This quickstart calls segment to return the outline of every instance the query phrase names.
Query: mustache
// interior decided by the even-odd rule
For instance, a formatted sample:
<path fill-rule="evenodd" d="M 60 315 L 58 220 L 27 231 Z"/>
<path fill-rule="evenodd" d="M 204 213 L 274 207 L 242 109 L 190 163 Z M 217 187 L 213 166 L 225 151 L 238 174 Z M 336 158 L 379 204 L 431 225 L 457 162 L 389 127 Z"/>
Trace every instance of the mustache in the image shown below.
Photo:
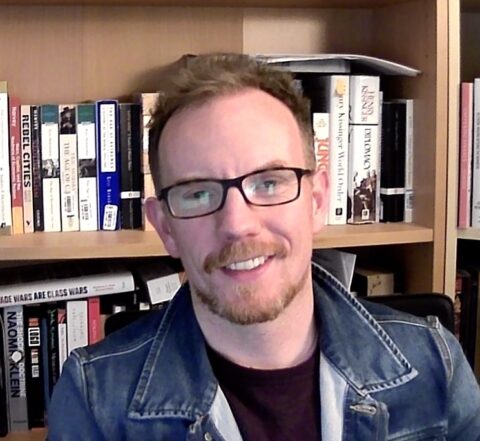
<path fill-rule="evenodd" d="M 215 269 L 224 267 L 229 264 L 259 256 L 268 256 L 275 255 L 279 257 L 285 257 L 287 253 L 287 249 L 283 244 L 275 242 L 263 242 L 250 240 L 250 241 L 235 242 L 225 245 L 219 252 L 211 253 L 206 257 L 203 266 L 204 271 L 209 274 Z"/>

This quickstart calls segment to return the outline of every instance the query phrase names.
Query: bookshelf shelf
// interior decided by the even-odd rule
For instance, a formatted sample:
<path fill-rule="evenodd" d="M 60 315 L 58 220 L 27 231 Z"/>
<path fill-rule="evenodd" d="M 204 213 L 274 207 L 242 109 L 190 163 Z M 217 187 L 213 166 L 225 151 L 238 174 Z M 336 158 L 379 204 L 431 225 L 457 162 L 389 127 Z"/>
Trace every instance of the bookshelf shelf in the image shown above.
<path fill-rule="evenodd" d="M 88 258 L 116 258 L 127 257 L 160 256 L 166 255 L 165 248 L 155 232 L 129 231 L 113 232 L 52 233 L 38 233 L 14 236 L 0 237 L 1 252 L 0 261 L 77 259 Z M 413 224 L 387 224 L 326 226 L 313 242 L 313 248 L 347 247 L 377 245 L 420 243 L 431 242 L 433 238 L 433 230 Z"/>
<path fill-rule="evenodd" d="M 410 0 L 137 0 L 32 0 L 0 0 L 0 4 L 9 5 L 92 5 L 100 6 L 117 5 L 128 5 L 163 6 L 186 7 L 266 7 L 281 8 L 285 7 L 292 8 L 329 8 L 333 7 L 338 8 L 370 8 L 405 3 Z"/>
<path fill-rule="evenodd" d="M 457 232 L 457 238 L 460 239 L 471 240 L 476 241 L 480 241 L 480 229 L 474 228 L 471 228 L 467 229 L 458 229 Z"/>
<path fill-rule="evenodd" d="M 12 434 L 7 435 L 3 440 L 8 441 L 44 441 L 47 433 L 45 429 L 36 429 L 26 432 L 19 432 Z"/>

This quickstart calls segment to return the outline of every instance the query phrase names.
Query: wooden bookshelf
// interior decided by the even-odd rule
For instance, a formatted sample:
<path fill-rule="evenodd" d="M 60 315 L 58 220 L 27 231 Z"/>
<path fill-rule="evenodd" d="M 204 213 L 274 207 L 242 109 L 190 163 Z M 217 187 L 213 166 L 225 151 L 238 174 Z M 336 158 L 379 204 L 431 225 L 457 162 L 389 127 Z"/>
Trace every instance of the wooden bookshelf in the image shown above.
<path fill-rule="evenodd" d="M 24 235 L 4 237 L 0 239 L 2 250 L 0 261 L 54 260 L 67 259 L 109 258 L 152 256 L 162 256 L 167 255 L 165 248 L 155 232 L 129 231 L 120 231 L 115 233 L 102 231 L 104 232 L 60 233 L 39 233 Z M 314 248 L 348 247 L 359 246 L 401 244 L 433 242 L 433 230 L 413 224 L 402 224 L 387 224 L 328 226 L 316 237 L 313 244 Z"/>

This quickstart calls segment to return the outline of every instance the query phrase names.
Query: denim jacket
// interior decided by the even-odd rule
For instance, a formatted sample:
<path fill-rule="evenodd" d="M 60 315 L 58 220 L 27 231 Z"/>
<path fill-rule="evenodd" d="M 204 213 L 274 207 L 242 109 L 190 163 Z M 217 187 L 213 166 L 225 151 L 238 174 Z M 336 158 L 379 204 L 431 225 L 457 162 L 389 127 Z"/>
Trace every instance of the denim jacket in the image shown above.
<path fill-rule="evenodd" d="M 422 319 L 399 313 L 383 306 L 366 302 L 362 304 L 349 294 L 336 278 L 314 264 L 313 269 L 315 309 L 320 325 L 320 368 L 321 428 L 323 441 L 438 440 L 479 441 L 480 437 L 480 389 L 456 339 L 433 318 Z M 189 291 L 186 285 L 163 311 L 149 315 L 115 333 L 96 345 L 75 350 L 65 364 L 51 401 L 48 420 L 50 441 L 89 440 L 133 440 L 242 441 L 241 436 L 229 405 L 212 372 L 206 352 L 204 338 L 194 315 Z"/>

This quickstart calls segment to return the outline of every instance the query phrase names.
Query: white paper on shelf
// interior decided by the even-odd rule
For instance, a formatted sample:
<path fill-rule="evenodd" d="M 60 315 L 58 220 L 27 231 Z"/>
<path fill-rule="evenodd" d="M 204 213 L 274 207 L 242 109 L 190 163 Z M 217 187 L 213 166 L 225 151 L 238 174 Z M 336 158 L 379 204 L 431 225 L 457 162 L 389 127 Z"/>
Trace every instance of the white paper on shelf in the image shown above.
<path fill-rule="evenodd" d="M 267 63 L 286 68 L 291 71 L 296 72 L 317 72 L 326 71 L 331 72 L 337 65 L 340 73 L 347 73 L 351 71 L 352 65 L 363 67 L 374 70 L 380 74 L 389 75 L 398 75 L 414 77 L 420 74 L 420 70 L 395 62 L 371 56 L 356 54 L 347 54 L 320 53 L 316 54 L 258 54 L 252 55 L 257 59 Z M 340 69 L 348 69 L 346 71 Z"/>

